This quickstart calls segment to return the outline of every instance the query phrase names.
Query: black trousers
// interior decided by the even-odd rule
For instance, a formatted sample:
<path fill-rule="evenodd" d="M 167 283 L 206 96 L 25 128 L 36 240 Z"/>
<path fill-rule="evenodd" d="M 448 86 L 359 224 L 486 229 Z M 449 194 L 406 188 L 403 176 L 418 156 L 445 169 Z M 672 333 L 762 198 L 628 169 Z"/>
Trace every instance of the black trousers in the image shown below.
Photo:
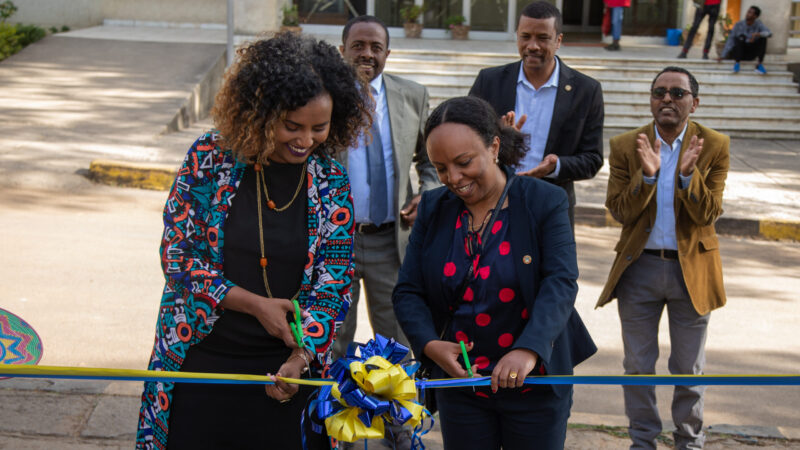
<path fill-rule="evenodd" d="M 169 423 L 168 448 L 172 450 L 188 449 L 195 450 L 211 450 L 224 449 L 283 450 L 302 450 L 301 433 L 306 433 L 308 448 L 316 450 L 329 448 L 327 434 L 322 426 L 321 434 L 311 432 L 311 422 L 306 416 L 305 429 L 301 431 L 301 418 L 309 396 L 316 389 L 311 386 L 301 386 L 299 391 L 288 403 L 281 403 L 267 396 L 263 385 L 206 384 L 175 383 Z M 262 375 L 268 372 L 275 373 L 290 352 L 287 347 L 285 355 L 278 352 L 272 355 L 254 356 L 238 356 L 216 353 L 194 345 L 189 351 L 180 371 L 195 372 L 240 373 Z"/>
<path fill-rule="evenodd" d="M 714 30 L 720 10 L 720 4 L 715 5 L 705 5 L 701 8 L 696 8 L 695 13 L 694 21 L 692 26 L 688 33 L 686 40 L 683 47 L 684 52 L 688 52 L 691 47 L 697 31 L 703 19 L 707 14 L 708 18 L 708 31 L 703 51 L 704 53 L 708 53 L 713 41 Z"/>
<path fill-rule="evenodd" d="M 566 437 L 567 423 L 572 403 L 572 391 L 560 398 L 555 395 L 549 386 L 534 385 L 521 388 L 501 389 L 494 395 L 488 387 L 473 388 L 456 388 L 436 389 L 435 393 L 439 409 L 443 440 L 445 450 L 477 449 L 486 450 L 514 450 L 533 449 L 554 450 L 563 449 Z"/>
<path fill-rule="evenodd" d="M 730 53 L 730 57 L 737 62 L 757 59 L 759 63 L 762 63 L 766 52 L 767 38 L 758 38 L 752 42 L 747 42 L 747 39 L 743 36 L 739 36 L 736 40 L 733 48 Z"/>

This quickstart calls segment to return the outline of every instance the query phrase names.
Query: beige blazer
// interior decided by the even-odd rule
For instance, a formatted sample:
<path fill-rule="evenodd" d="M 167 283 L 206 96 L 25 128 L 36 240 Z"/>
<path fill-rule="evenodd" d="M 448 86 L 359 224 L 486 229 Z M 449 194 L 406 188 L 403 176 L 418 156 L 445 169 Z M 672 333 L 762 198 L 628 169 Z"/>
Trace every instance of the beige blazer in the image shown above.
<path fill-rule="evenodd" d="M 419 179 L 419 193 L 440 186 L 435 170 L 429 161 L 423 139 L 424 127 L 428 115 L 429 99 L 427 88 L 417 83 L 391 74 L 383 73 L 392 139 L 393 161 L 395 169 L 394 192 L 395 196 L 394 211 L 397 222 L 395 228 L 398 253 L 401 263 L 405 254 L 410 228 L 402 224 L 399 211 L 410 201 L 414 194 L 410 176 L 411 163 L 415 163 Z M 347 169 L 349 152 L 337 152 L 336 159 Z"/>
<path fill-rule="evenodd" d="M 697 313 L 703 315 L 725 304 L 726 298 L 723 285 L 722 268 L 714 222 L 722 213 L 722 197 L 729 164 L 729 137 L 690 120 L 679 155 L 679 161 L 694 135 L 704 139 L 703 149 L 696 164 L 696 168 L 688 188 L 681 190 L 676 182 L 674 199 L 679 260 L 687 289 Z M 623 227 L 615 249 L 617 253 L 607 281 L 596 307 L 602 306 L 616 298 L 615 287 L 627 267 L 641 255 L 656 217 L 656 184 L 650 185 L 644 183 L 641 167 L 636 151 L 636 138 L 639 133 L 645 133 L 650 141 L 654 140 L 654 122 L 638 129 L 613 137 L 610 141 L 609 165 L 610 169 L 606 205 L 614 218 L 622 223 Z"/>

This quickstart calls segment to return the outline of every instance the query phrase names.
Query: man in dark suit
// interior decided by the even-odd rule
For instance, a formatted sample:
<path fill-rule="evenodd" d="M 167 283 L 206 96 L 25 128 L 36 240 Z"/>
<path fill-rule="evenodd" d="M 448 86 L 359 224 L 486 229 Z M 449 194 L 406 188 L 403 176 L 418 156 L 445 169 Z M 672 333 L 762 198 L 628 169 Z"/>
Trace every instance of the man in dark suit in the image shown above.
<path fill-rule="evenodd" d="M 356 228 L 354 245 L 355 261 L 355 274 L 352 281 L 352 304 L 334 343 L 334 357 L 343 356 L 354 337 L 357 323 L 357 303 L 362 279 L 364 283 L 370 323 L 374 332 L 409 346 L 394 314 L 391 298 L 421 195 L 413 193 L 410 171 L 413 162 L 418 175 L 420 192 L 439 186 L 438 177 L 425 152 L 422 132 L 428 112 L 428 93 L 424 85 L 382 72 L 389 53 L 389 36 L 385 24 L 374 16 L 360 16 L 350 20 L 344 27 L 340 50 L 345 60 L 354 67 L 367 84 L 374 100 L 373 125 L 368 136 L 346 152 L 337 152 L 337 158 L 346 168 L 350 177 L 355 214 Z M 386 447 L 396 449 L 410 448 L 410 435 L 400 427 L 391 427 L 391 443 L 384 443 Z"/>
<path fill-rule="evenodd" d="M 513 125 L 530 136 L 530 150 L 516 168 L 518 174 L 542 178 L 563 188 L 568 192 L 570 220 L 574 227 L 574 212 L 575 198 L 573 181 L 592 178 L 603 164 L 602 139 L 604 112 L 601 86 L 597 81 L 570 68 L 554 55 L 562 42 L 562 19 L 559 9 L 547 2 L 539 1 L 527 5 L 522 11 L 517 28 L 517 45 L 522 61 L 481 70 L 469 93 L 490 103 L 507 124 Z"/>

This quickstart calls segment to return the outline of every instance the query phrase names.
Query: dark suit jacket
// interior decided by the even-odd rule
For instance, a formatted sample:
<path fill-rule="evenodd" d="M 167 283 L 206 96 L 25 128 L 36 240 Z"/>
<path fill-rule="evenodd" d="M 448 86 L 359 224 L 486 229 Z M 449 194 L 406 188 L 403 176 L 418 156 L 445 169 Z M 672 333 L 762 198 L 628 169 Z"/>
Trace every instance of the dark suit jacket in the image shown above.
<path fill-rule="evenodd" d="M 604 108 L 601 85 L 596 80 L 570 68 L 559 58 L 560 67 L 558 87 L 549 135 L 544 154 L 556 154 L 559 158 L 561 166 L 559 176 L 555 179 L 545 178 L 545 180 L 561 186 L 568 192 L 570 211 L 575 203 L 573 181 L 593 178 L 603 165 L 603 133 Z M 497 114 L 501 116 L 515 109 L 517 82 L 521 61 L 505 65 L 487 68 L 480 71 L 469 93 L 485 100 L 493 106 Z"/>
<path fill-rule="evenodd" d="M 596 352 L 596 348 L 574 307 L 578 274 L 575 244 L 567 214 L 567 198 L 563 191 L 539 180 L 527 177 L 519 177 L 509 191 L 508 198 L 512 252 L 523 298 L 531 314 L 527 324 L 511 348 L 527 348 L 538 354 L 548 374 L 573 374 L 573 367 Z M 416 355 L 429 364 L 433 363 L 423 355 L 423 348 L 430 341 L 437 340 L 448 318 L 448 306 L 442 281 L 442 270 L 452 242 L 456 219 L 463 206 L 463 201 L 444 186 L 424 193 L 393 297 L 395 313 Z M 552 386 L 558 396 L 570 391 L 571 386 Z"/>

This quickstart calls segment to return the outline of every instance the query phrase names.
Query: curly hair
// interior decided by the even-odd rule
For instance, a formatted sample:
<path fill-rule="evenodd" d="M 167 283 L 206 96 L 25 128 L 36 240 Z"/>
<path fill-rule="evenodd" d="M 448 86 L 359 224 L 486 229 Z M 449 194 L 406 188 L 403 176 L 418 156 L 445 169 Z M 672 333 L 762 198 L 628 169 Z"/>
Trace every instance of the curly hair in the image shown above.
<path fill-rule="evenodd" d="M 479 136 L 486 147 L 490 146 L 495 137 L 499 137 L 500 145 L 498 156 L 499 162 L 506 166 L 512 167 L 516 166 L 528 150 L 525 135 L 512 127 L 503 125 L 492 106 L 484 100 L 473 96 L 449 98 L 437 106 L 427 119 L 424 131 L 424 135 L 426 142 L 431 132 L 437 127 L 445 123 L 456 123 L 468 126 Z"/>
<path fill-rule="evenodd" d="M 347 65 L 333 45 L 286 31 L 271 38 L 250 43 L 237 50 L 238 59 L 226 73 L 224 83 L 217 95 L 211 112 L 215 125 L 221 134 L 224 147 L 232 149 L 241 160 L 256 160 L 267 165 L 269 156 L 274 150 L 274 127 L 290 111 L 298 109 L 320 94 L 327 92 L 333 100 L 329 137 L 316 151 L 335 152 L 355 144 L 362 129 L 368 126 L 370 119 L 368 101 L 361 93 L 369 90 L 359 88 L 359 82 L 354 69 Z"/>

